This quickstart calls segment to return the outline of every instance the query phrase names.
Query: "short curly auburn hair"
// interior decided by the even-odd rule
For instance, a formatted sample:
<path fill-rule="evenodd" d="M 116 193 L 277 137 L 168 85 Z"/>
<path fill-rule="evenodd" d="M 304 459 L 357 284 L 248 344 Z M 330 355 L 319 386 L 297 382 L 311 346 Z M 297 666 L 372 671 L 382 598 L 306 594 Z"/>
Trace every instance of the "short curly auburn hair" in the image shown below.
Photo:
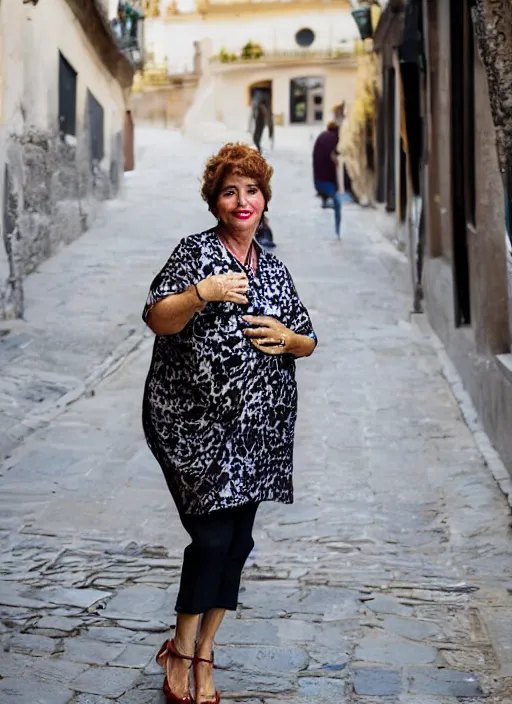
<path fill-rule="evenodd" d="M 259 153 L 249 145 L 241 143 L 227 143 L 218 152 L 207 161 L 203 175 L 201 193 L 202 197 L 208 204 L 211 211 L 215 206 L 225 178 L 230 174 L 238 176 L 253 178 L 261 190 L 267 206 L 272 194 L 270 182 L 273 173 L 273 169 Z"/>

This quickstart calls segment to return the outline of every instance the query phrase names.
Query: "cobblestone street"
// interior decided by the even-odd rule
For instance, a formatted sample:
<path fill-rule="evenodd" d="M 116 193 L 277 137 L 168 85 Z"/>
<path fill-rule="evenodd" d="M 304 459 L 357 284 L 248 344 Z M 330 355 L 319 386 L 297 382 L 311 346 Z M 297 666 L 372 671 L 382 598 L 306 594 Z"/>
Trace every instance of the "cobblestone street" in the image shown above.
<path fill-rule="evenodd" d="M 279 255 L 289 267 L 315 325 L 320 344 L 311 359 L 298 361 L 299 411 L 295 457 L 295 505 L 263 505 L 255 528 L 256 549 L 245 572 L 240 610 L 226 618 L 218 636 L 216 681 L 225 699 L 248 704 L 447 704 L 512 704 L 512 604 L 510 510 L 455 401 L 426 327 L 411 320 L 406 259 L 378 232 L 380 213 L 346 205 L 341 243 L 334 238 L 332 210 L 322 210 L 312 188 L 309 143 L 303 149 L 279 148 L 268 157 L 275 168 L 274 193 L 269 215 Z M 140 421 L 143 384 L 150 360 L 152 338 L 139 319 L 150 281 L 180 238 L 211 225 L 198 191 L 203 162 L 217 145 L 188 142 L 172 132 L 142 132 L 135 172 L 127 177 L 123 198 L 105 206 L 91 229 L 29 277 L 26 288 L 26 321 L 10 324 L 0 346 L 1 383 L 0 566 L 0 704 L 163 704 L 162 674 L 153 657 L 173 622 L 180 561 L 186 539 L 160 470 L 146 446 Z"/>

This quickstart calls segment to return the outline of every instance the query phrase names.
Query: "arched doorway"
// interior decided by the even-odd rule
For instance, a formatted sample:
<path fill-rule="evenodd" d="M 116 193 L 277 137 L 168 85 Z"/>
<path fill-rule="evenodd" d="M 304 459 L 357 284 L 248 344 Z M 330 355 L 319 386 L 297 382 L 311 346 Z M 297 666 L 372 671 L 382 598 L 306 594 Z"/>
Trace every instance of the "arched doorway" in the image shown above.
<path fill-rule="evenodd" d="M 251 106 L 262 97 L 268 98 L 271 109 L 272 107 L 272 80 L 265 80 L 261 81 L 255 82 L 248 86 L 248 105 Z"/>

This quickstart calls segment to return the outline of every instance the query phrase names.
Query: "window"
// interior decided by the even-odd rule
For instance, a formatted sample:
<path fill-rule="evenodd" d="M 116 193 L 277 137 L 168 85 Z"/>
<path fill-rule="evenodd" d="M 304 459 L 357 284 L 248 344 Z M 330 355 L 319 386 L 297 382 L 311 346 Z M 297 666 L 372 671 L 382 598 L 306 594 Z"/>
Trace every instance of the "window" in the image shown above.
<path fill-rule="evenodd" d="M 298 46 L 303 47 L 307 47 L 311 46 L 315 39 L 315 34 L 311 29 L 307 28 L 303 28 L 297 32 L 295 36 L 295 40 Z"/>
<path fill-rule="evenodd" d="M 104 156 L 104 109 L 91 92 L 87 90 L 87 107 L 89 124 L 90 140 L 90 154 L 92 160 L 98 162 L 102 160 Z"/>
<path fill-rule="evenodd" d="M 292 79 L 290 83 L 290 121 L 293 123 L 302 123 L 307 121 L 307 88 L 301 81 L 301 79 Z"/>
<path fill-rule="evenodd" d="M 62 135 L 76 135 L 76 104 L 77 82 L 77 73 L 63 55 L 59 51 L 59 133 Z"/>
<path fill-rule="evenodd" d="M 290 80 L 290 123 L 296 123 L 315 124 L 323 121 L 324 93 L 324 80 L 320 77 L 304 77 Z"/>

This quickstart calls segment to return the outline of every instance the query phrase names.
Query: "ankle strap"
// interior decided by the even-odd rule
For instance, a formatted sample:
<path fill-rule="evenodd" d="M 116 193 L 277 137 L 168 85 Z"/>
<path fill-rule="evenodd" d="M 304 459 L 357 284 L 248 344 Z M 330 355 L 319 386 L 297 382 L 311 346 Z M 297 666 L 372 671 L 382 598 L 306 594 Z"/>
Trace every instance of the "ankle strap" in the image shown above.
<path fill-rule="evenodd" d="M 194 661 L 194 656 L 185 655 L 179 652 L 175 646 L 174 639 L 170 639 L 167 643 L 167 650 L 175 657 L 183 660 Z"/>
<path fill-rule="evenodd" d="M 195 663 L 196 662 L 201 662 L 209 664 L 214 665 L 214 653 L 212 650 L 211 659 L 203 658 L 196 655 L 194 658 Z"/>

